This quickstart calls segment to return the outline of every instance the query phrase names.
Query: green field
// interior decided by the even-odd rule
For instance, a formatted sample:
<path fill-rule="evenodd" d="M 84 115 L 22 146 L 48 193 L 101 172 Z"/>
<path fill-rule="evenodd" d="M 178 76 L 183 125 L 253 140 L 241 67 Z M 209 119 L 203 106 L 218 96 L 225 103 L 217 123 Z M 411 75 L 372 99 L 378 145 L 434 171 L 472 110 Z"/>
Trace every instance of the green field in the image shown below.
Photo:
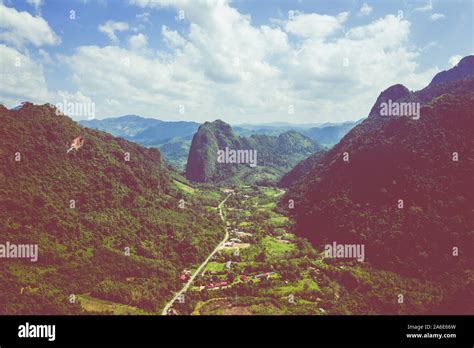
<path fill-rule="evenodd" d="M 150 314 L 138 308 L 113 302 L 92 297 L 88 295 L 79 295 L 77 296 L 82 308 L 87 312 L 110 313 L 116 315 L 139 315 Z"/>
<path fill-rule="evenodd" d="M 264 292 L 267 293 L 282 296 L 286 296 L 290 294 L 296 294 L 299 292 L 305 291 L 320 292 L 320 289 L 317 283 L 311 279 L 302 279 L 294 283 L 283 286 L 277 287 Z"/>
<path fill-rule="evenodd" d="M 271 197 L 275 197 L 280 195 L 284 193 L 284 190 L 278 189 L 279 188 L 266 187 L 262 187 L 261 186 L 260 191 L 267 196 Z"/>
<path fill-rule="evenodd" d="M 271 258 L 284 256 L 285 254 L 286 253 L 295 249 L 295 245 L 287 243 L 281 242 L 272 237 L 266 236 L 268 237 L 263 238 L 262 241 L 262 245 L 264 246 L 266 255 Z"/>
<path fill-rule="evenodd" d="M 212 272 L 212 271 L 219 272 L 223 272 L 225 269 L 225 263 L 211 262 L 210 262 L 206 265 L 205 270 L 205 271 Z"/>
<path fill-rule="evenodd" d="M 185 192 L 190 194 L 194 194 L 196 190 L 192 187 L 176 180 L 173 180 L 173 181 L 177 188 Z"/>
<path fill-rule="evenodd" d="M 285 226 L 289 221 L 289 219 L 287 217 L 283 216 L 276 216 L 267 220 L 268 223 L 273 226 Z"/>

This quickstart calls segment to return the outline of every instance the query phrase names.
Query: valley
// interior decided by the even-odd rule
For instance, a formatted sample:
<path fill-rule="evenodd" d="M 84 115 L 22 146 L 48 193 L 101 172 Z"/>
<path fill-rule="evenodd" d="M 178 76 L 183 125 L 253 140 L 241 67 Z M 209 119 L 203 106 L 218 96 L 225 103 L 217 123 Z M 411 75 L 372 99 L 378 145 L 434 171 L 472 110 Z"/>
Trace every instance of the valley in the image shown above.
<path fill-rule="evenodd" d="M 381 92 L 367 118 L 348 131 L 336 145 L 327 149 L 307 135 L 292 129 L 271 134 L 245 134 L 222 121 L 170 124 L 133 116 L 96 123 L 96 127 L 112 127 L 115 136 L 100 130 L 83 127 L 50 104 L 38 105 L 26 102 L 12 109 L 0 105 L 2 147 L 0 151 L 0 229 L 3 245 L 32 245 L 35 251 L 30 260 L 2 253 L 0 268 L 0 309 L 3 314 L 27 314 L 254 315 L 457 314 L 472 313 L 474 284 L 473 259 L 473 157 L 474 61 L 472 56 L 464 58 L 457 67 L 436 76 L 428 86 L 414 93 L 398 83 Z M 154 146 L 169 137 L 191 141 L 184 172 L 178 172 Z M 385 103 L 415 102 L 421 117 L 391 117 L 380 113 L 381 106 Z M 139 145 L 136 135 L 144 133 L 160 138 Z M 458 79 L 460 69 L 469 73 Z M 184 167 L 182 150 L 179 164 Z"/>
<path fill-rule="evenodd" d="M 268 315 L 300 314 L 313 315 L 342 314 L 363 314 L 370 308 L 369 312 L 373 314 L 387 314 L 422 313 L 437 306 L 446 293 L 435 282 L 400 276 L 395 273 L 377 270 L 356 260 L 337 260 L 326 257 L 324 251 L 318 251 L 305 240 L 297 237 L 293 232 L 293 222 L 277 204 L 285 191 L 275 187 L 245 186 L 233 189 L 221 188 L 220 194 L 224 199 L 216 210 L 223 218 L 227 232 L 224 239 L 202 264 L 191 266 L 182 271 L 180 277 L 183 287 L 163 309 L 162 314 L 173 315 Z M 404 300 L 401 304 L 397 301 L 402 293 Z"/>

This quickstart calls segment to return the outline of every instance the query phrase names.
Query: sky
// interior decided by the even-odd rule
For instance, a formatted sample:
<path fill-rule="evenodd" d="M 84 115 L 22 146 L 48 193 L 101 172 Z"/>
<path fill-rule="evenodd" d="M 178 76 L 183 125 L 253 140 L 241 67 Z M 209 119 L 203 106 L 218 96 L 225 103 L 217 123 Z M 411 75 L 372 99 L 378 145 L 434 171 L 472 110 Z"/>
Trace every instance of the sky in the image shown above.
<path fill-rule="evenodd" d="M 39 104 L 50 103 L 64 109 L 75 120 L 112 117 L 133 114 L 165 120 L 211 121 L 219 118 L 230 123 L 265 123 L 276 122 L 307 123 L 340 122 L 359 119 L 366 116 L 380 92 L 394 84 L 401 83 L 411 90 L 418 90 L 426 86 L 437 72 L 451 68 L 463 57 L 474 53 L 474 0 L 359 1 L 355 0 L 125 0 L 0 0 L 0 103 L 11 108 L 26 100 Z"/>

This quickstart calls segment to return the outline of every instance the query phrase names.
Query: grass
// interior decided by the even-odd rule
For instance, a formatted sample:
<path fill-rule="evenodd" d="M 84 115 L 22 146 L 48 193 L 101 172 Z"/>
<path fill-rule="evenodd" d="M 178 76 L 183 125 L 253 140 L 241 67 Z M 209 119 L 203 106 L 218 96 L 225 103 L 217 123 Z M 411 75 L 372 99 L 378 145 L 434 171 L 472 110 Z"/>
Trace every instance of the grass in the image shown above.
<path fill-rule="evenodd" d="M 265 248 L 266 255 L 272 258 L 276 257 L 280 257 L 284 256 L 287 252 L 294 250 L 295 246 L 294 244 L 291 244 L 278 241 L 272 237 L 267 236 L 263 240 L 262 238 L 262 243 Z"/>
<path fill-rule="evenodd" d="M 206 265 L 205 270 L 205 271 L 212 272 L 212 271 L 219 272 L 223 272 L 225 269 L 225 263 L 211 262 L 210 262 Z"/>
<path fill-rule="evenodd" d="M 192 187 L 181 182 L 176 180 L 173 180 L 173 181 L 177 188 L 185 192 L 190 194 L 194 194 L 196 190 Z"/>
<path fill-rule="evenodd" d="M 78 295 L 78 299 L 80 303 L 82 308 L 87 312 L 100 312 L 111 313 L 114 315 L 139 315 L 150 314 L 138 308 L 109 301 L 96 298 L 89 295 Z"/>
<path fill-rule="evenodd" d="M 272 226 L 285 226 L 289 221 L 289 219 L 287 217 L 283 216 L 278 216 L 268 219 L 267 222 Z"/>
<path fill-rule="evenodd" d="M 275 188 L 267 187 L 260 187 L 260 191 L 267 196 L 272 197 L 273 197 L 280 192 L 280 190 Z"/>
<path fill-rule="evenodd" d="M 281 196 L 285 191 L 281 189 L 269 187 L 261 187 L 260 190 L 262 193 L 269 197 L 274 197 Z"/>
<path fill-rule="evenodd" d="M 285 296 L 291 294 L 296 294 L 305 290 L 309 291 L 320 292 L 320 289 L 318 285 L 314 280 L 310 279 L 303 279 L 294 283 L 283 286 L 278 287 L 265 291 L 267 293 L 281 296 Z"/>
<path fill-rule="evenodd" d="M 271 202 L 269 203 L 264 205 L 260 205 L 259 208 L 260 209 L 264 210 L 265 209 L 272 209 L 276 208 L 276 204 L 275 202 Z"/>

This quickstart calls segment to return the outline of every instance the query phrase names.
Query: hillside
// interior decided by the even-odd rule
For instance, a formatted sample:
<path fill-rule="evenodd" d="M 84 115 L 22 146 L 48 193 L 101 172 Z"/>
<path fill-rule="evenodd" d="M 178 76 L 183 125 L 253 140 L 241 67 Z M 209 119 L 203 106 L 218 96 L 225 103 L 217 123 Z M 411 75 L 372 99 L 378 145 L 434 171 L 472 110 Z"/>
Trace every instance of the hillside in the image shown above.
<path fill-rule="evenodd" d="M 472 68 L 474 64 L 474 55 L 465 57 L 460 60 L 458 64 L 452 68 L 446 71 L 443 71 L 435 75 L 435 76 L 430 83 L 429 87 L 439 84 L 456 81 L 468 78 L 474 75 L 474 72 Z"/>
<path fill-rule="evenodd" d="M 321 158 L 318 163 L 283 200 L 295 199 L 296 206 L 292 212 L 297 222 L 296 232 L 308 238 L 316 245 L 334 241 L 341 243 L 362 243 L 366 245 L 367 261 L 376 266 L 406 274 L 441 274 L 446 271 L 457 272 L 471 268 L 473 264 L 474 226 L 474 188 L 471 181 L 474 176 L 474 96 L 474 77 L 429 86 L 419 92 L 411 92 L 401 85 L 392 86 L 380 95 L 366 120 L 352 130 L 332 149 Z M 404 102 L 416 101 L 421 103 L 421 118 L 401 117 L 386 117 L 380 115 L 380 104 L 388 100 Z M 459 247 L 459 257 L 453 256 L 453 247 Z M 404 203 L 400 209 L 400 198 Z"/>
<path fill-rule="evenodd" d="M 0 150 L 0 228 L 2 242 L 38 244 L 39 253 L 37 262 L 15 259 L 3 259 L 0 265 L 0 303 L 4 304 L 0 309 L 3 314 L 27 314 L 79 313 L 79 305 L 69 303 L 71 294 L 89 296 L 131 306 L 146 312 L 156 312 L 179 285 L 178 275 L 183 269 L 204 259 L 222 237 L 222 227 L 217 215 L 204 209 L 201 203 L 187 200 L 186 209 L 179 208 L 178 204 L 183 195 L 175 183 L 176 173 L 169 170 L 158 150 L 144 148 L 136 144 L 99 131 L 83 128 L 66 116 L 56 115 L 54 108 L 47 105 L 39 106 L 27 103 L 17 110 L 9 110 L 0 105 L 1 138 L 3 144 Z M 82 148 L 67 153 L 69 145 L 77 136 L 83 136 L 84 142 Z"/>
<path fill-rule="evenodd" d="M 302 160 L 321 147 L 305 136 L 295 131 L 291 131 L 280 134 L 278 137 L 258 134 L 247 137 L 236 136 L 230 125 L 220 120 L 216 121 L 203 123 L 193 138 L 186 168 L 186 177 L 190 180 L 198 182 L 229 183 L 235 184 L 240 183 L 250 184 L 254 183 L 265 184 L 275 183 L 284 173 L 301 160 Z M 219 163 L 219 151 L 227 150 L 234 151 L 243 150 L 250 154 L 256 154 L 255 163 L 232 163 L 232 159 L 225 163 Z"/>
<path fill-rule="evenodd" d="M 326 152 L 325 150 L 321 150 L 314 153 L 307 158 L 298 163 L 293 169 L 284 175 L 281 179 L 278 184 L 280 187 L 287 188 L 296 184 L 303 178 L 312 171 Z"/>
<path fill-rule="evenodd" d="M 104 131 L 116 136 L 132 141 L 144 146 L 159 148 L 166 161 L 179 171 L 184 171 L 185 166 L 189 150 L 191 139 L 199 126 L 200 123 L 183 121 L 165 121 L 133 115 L 97 120 L 80 121 L 80 124 L 87 127 Z"/>

